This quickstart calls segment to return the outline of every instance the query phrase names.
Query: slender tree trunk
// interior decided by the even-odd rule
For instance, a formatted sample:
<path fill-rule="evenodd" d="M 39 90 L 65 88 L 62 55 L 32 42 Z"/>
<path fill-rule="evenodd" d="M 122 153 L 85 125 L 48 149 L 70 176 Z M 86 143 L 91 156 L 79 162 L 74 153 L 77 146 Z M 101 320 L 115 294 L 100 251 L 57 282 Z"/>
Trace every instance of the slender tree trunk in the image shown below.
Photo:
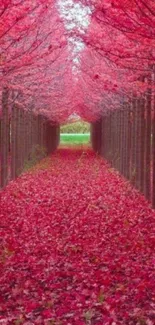
<path fill-rule="evenodd" d="M 16 109 L 14 104 L 12 108 L 11 121 L 11 178 L 14 179 L 15 179 L 16 174 L 15 169 L 16 171 Z"/>
<path fill-rule="evenodd" d="M 150 200 L 151 192 L 150 193 L 151 187 L 150 189 L 151 181 L 150 183 L 151 177 L 150 179 L 151 163 L 151 91 L 152 90 L 148 89 L 146 100 L 146 133 L 145 142 L 146 140 L 145 149 L 145 179 L 144 177 L 145 187 L 144 191 L 145 197 L 149 200 Z"/>
<path fill-rule="evenodd" d="M 152 205 L 154 209 L 155 207 L 155 92 L 154 92 L 152 100 Z M 155 66 L 154 64 L 153 71 L 153 75 L 152 77 L 153 85 L 155 85 Z"/>
<path fill-rule="evenodd" d="M 6 186 L 8 182 L 8 166 L 9 160 L 8 162 L 9 154 L 9 140 L 10 142 L 9 135 L 9 121 L 8 102 L 8 97 L 9 93 L 7 88 L 6 87 L 3 91 L 2 98 L 2 110 L 1 129 L 1 171 L 1 180 L 0 182 L 2 187 Z"/>

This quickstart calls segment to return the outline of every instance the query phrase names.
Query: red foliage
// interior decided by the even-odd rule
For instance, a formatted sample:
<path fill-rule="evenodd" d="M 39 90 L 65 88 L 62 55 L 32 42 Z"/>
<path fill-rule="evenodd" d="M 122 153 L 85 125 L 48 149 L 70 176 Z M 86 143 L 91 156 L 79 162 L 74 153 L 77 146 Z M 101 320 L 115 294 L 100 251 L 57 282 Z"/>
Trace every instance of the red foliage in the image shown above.
<path fill-rule="evenodd" d="M 155 320 L 155 291 L 154 270 L 155 260 L 154 249 L 155 213 L 149 206 L 145 199 L 100 158 L 90 151 L 84 152 L 80 151 L 60 150 L 51 158 L 45 159 L 37 169 L 24 175 L 13 182 L 1 193 L 0 214 L 0 312 L 0 324 L 51 324 L 79 324 L 129 325 L 142 324 L 153 325 Z"/>
<path fill-rule="evenodd" d="M 10 1 L 9 5 L 6 1 L 0 11 L 1 17 L 1 22 L 0 45 L 1 49 L 0 58 L 0 66 L 1 70 L 0 79 L 0 92 L 6 85 L 10 90 L 10 104 L 15 101 L 22 105 L 24 109 L 33 109 L 36 113 L 41 112 L 52 120 L 57 120 L 59 114 L 59 120 L 61 120 L 65 110 L 65 116 L 69 115 L 65 102 L 65 79 L 64 74 L 68 75 L 67 71 L 70 60 L 69 57 L 69 51 L 67 47 L 67 40 L 65 34 L 65 30 L 54 1 L 33 1 L 26 0 L 17 4 L 17 1 Z M 63 104 L 58 101 L 59 98 L 64 98 Z"/>
<path fill-rule="evenodd" d="M 126 1 L 122 0 L 114 1 L 101 1 L 85 1 L 85 4 L 92 5 L 92 13 L 88 30 L 85 34 L 81 35 L 85 44 L 85 48 L 81 55 L 81 69 L 77 86 L 81 88 L 81 98 L 83 102 L 83 108 L 81 105 L 81 115 L 88 111 L 88 117 L 90 108 L 93 115 L 104 114 L 111 110 L 121 108 L 123 101 L 128 102 L 133 95 L 141 95 L 148 87 L 154 89 L 155 85 L 153 80 L 150 82 L 155 60 L 154 44 L 155 22 L 155 4 L 151 1 L 146 2 L 142 1 Z M 83 109 L 86 105 L 87 109 Z"/>
<path fill-rule="evenodd" d="M 92 120 L 107 111 L 121 106 L 123 97 L 128 102 L 133 92 L 139 95 L 145 91 L 148 86 L 154 88 L 154 81 L 150 86 L 150 76 L 155 60 L 154 44 L 155 28 L 155 5 L 153 0 L 146 1 L 142 0 L 137 1 L 131 0 L 80 0 L 69 2 L 65 1 L 67 14 L 63 15 L 60 9 L 60 1 L 52 0 L 19 1 L 13 0 L 1 0 L 0 15 L 0 93 L 5 85 L 10 88 L 10 103 L 16 99 L 26 109 L 33 108 L 37 114 L 41 112 L 49 118 L 63 122 L 71 113 L 76 112 L 88 120 Z M 86 24 L 81 24 L 83 19 Z"/>

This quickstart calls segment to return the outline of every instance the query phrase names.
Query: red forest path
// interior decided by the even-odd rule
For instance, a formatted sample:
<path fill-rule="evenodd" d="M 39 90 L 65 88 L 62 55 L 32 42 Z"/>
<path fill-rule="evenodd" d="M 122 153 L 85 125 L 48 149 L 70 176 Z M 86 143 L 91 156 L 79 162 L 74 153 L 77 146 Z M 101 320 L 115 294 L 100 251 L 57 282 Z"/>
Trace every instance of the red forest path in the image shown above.
<path fill-rule="evenodd" d="M 155 283 L 154 279 L 155 263 L 154 246 L 155 212 L 151 210 L 145 200 L 139 194 L 99 157 L 89 150 L 84 153 L 80 150 L 60 149 L 56 154 L 40 163 L 33 171 L 25 174 L 7 187 L 1 194 L 0 235 L 0 324 L 45 324 L 66 325 L 103 324 L 107 325 L 144 324 L 151 325 L 155 324 Z"/>

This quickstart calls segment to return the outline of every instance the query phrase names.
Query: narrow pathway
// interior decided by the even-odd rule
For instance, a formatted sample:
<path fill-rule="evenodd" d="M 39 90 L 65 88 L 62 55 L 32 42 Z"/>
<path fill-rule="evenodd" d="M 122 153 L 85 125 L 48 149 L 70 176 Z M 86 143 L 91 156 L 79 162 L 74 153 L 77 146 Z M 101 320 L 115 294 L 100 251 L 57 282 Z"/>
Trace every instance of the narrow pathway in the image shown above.
<path fill-rule="evenodd" d="M 155 325 L 155 256 L 154 252 L 155 240 L 155 211 L 151 210 L 148 204 L 143 197 L 101 159 L 90 150 L 83 152 L 82 150 L 60 149 L 53 156 L 44 160 L 35 168 L 10 184 L 1 194 L 0 213 L 0 324 L 21 324 L 30 325 L 34 324 L 73 325 L 95 324 L 100 325 Z"/>

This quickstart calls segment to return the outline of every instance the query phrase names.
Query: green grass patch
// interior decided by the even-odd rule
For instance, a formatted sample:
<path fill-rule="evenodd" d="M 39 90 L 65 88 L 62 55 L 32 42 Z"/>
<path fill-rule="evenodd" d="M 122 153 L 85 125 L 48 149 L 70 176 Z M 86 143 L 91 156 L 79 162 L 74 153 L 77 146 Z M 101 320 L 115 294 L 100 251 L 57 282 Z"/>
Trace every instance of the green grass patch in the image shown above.
<path fill-rule="evenodd" d="M 60 134 L 60 145 L 66 145 L 64 144 L 71 145 L 80 145 L 87 144 L 87 146 L 90 142 L 90 134 L 88 133 L 82 134 L 78 134 L 74 133 L 76 134 Z"/>
<path fill-rule="evenodd" d="M 76 134 L 76 133 L 81 134 L 83 133 L 88 134 L 90 131 L 90 124 L 87 122 L 83 121 L 79 120 L 81 121 L 78 121 L 66 124 L 61 126 L 60 129 L 60 133 L 67 134 L 67 133 Z"/>

